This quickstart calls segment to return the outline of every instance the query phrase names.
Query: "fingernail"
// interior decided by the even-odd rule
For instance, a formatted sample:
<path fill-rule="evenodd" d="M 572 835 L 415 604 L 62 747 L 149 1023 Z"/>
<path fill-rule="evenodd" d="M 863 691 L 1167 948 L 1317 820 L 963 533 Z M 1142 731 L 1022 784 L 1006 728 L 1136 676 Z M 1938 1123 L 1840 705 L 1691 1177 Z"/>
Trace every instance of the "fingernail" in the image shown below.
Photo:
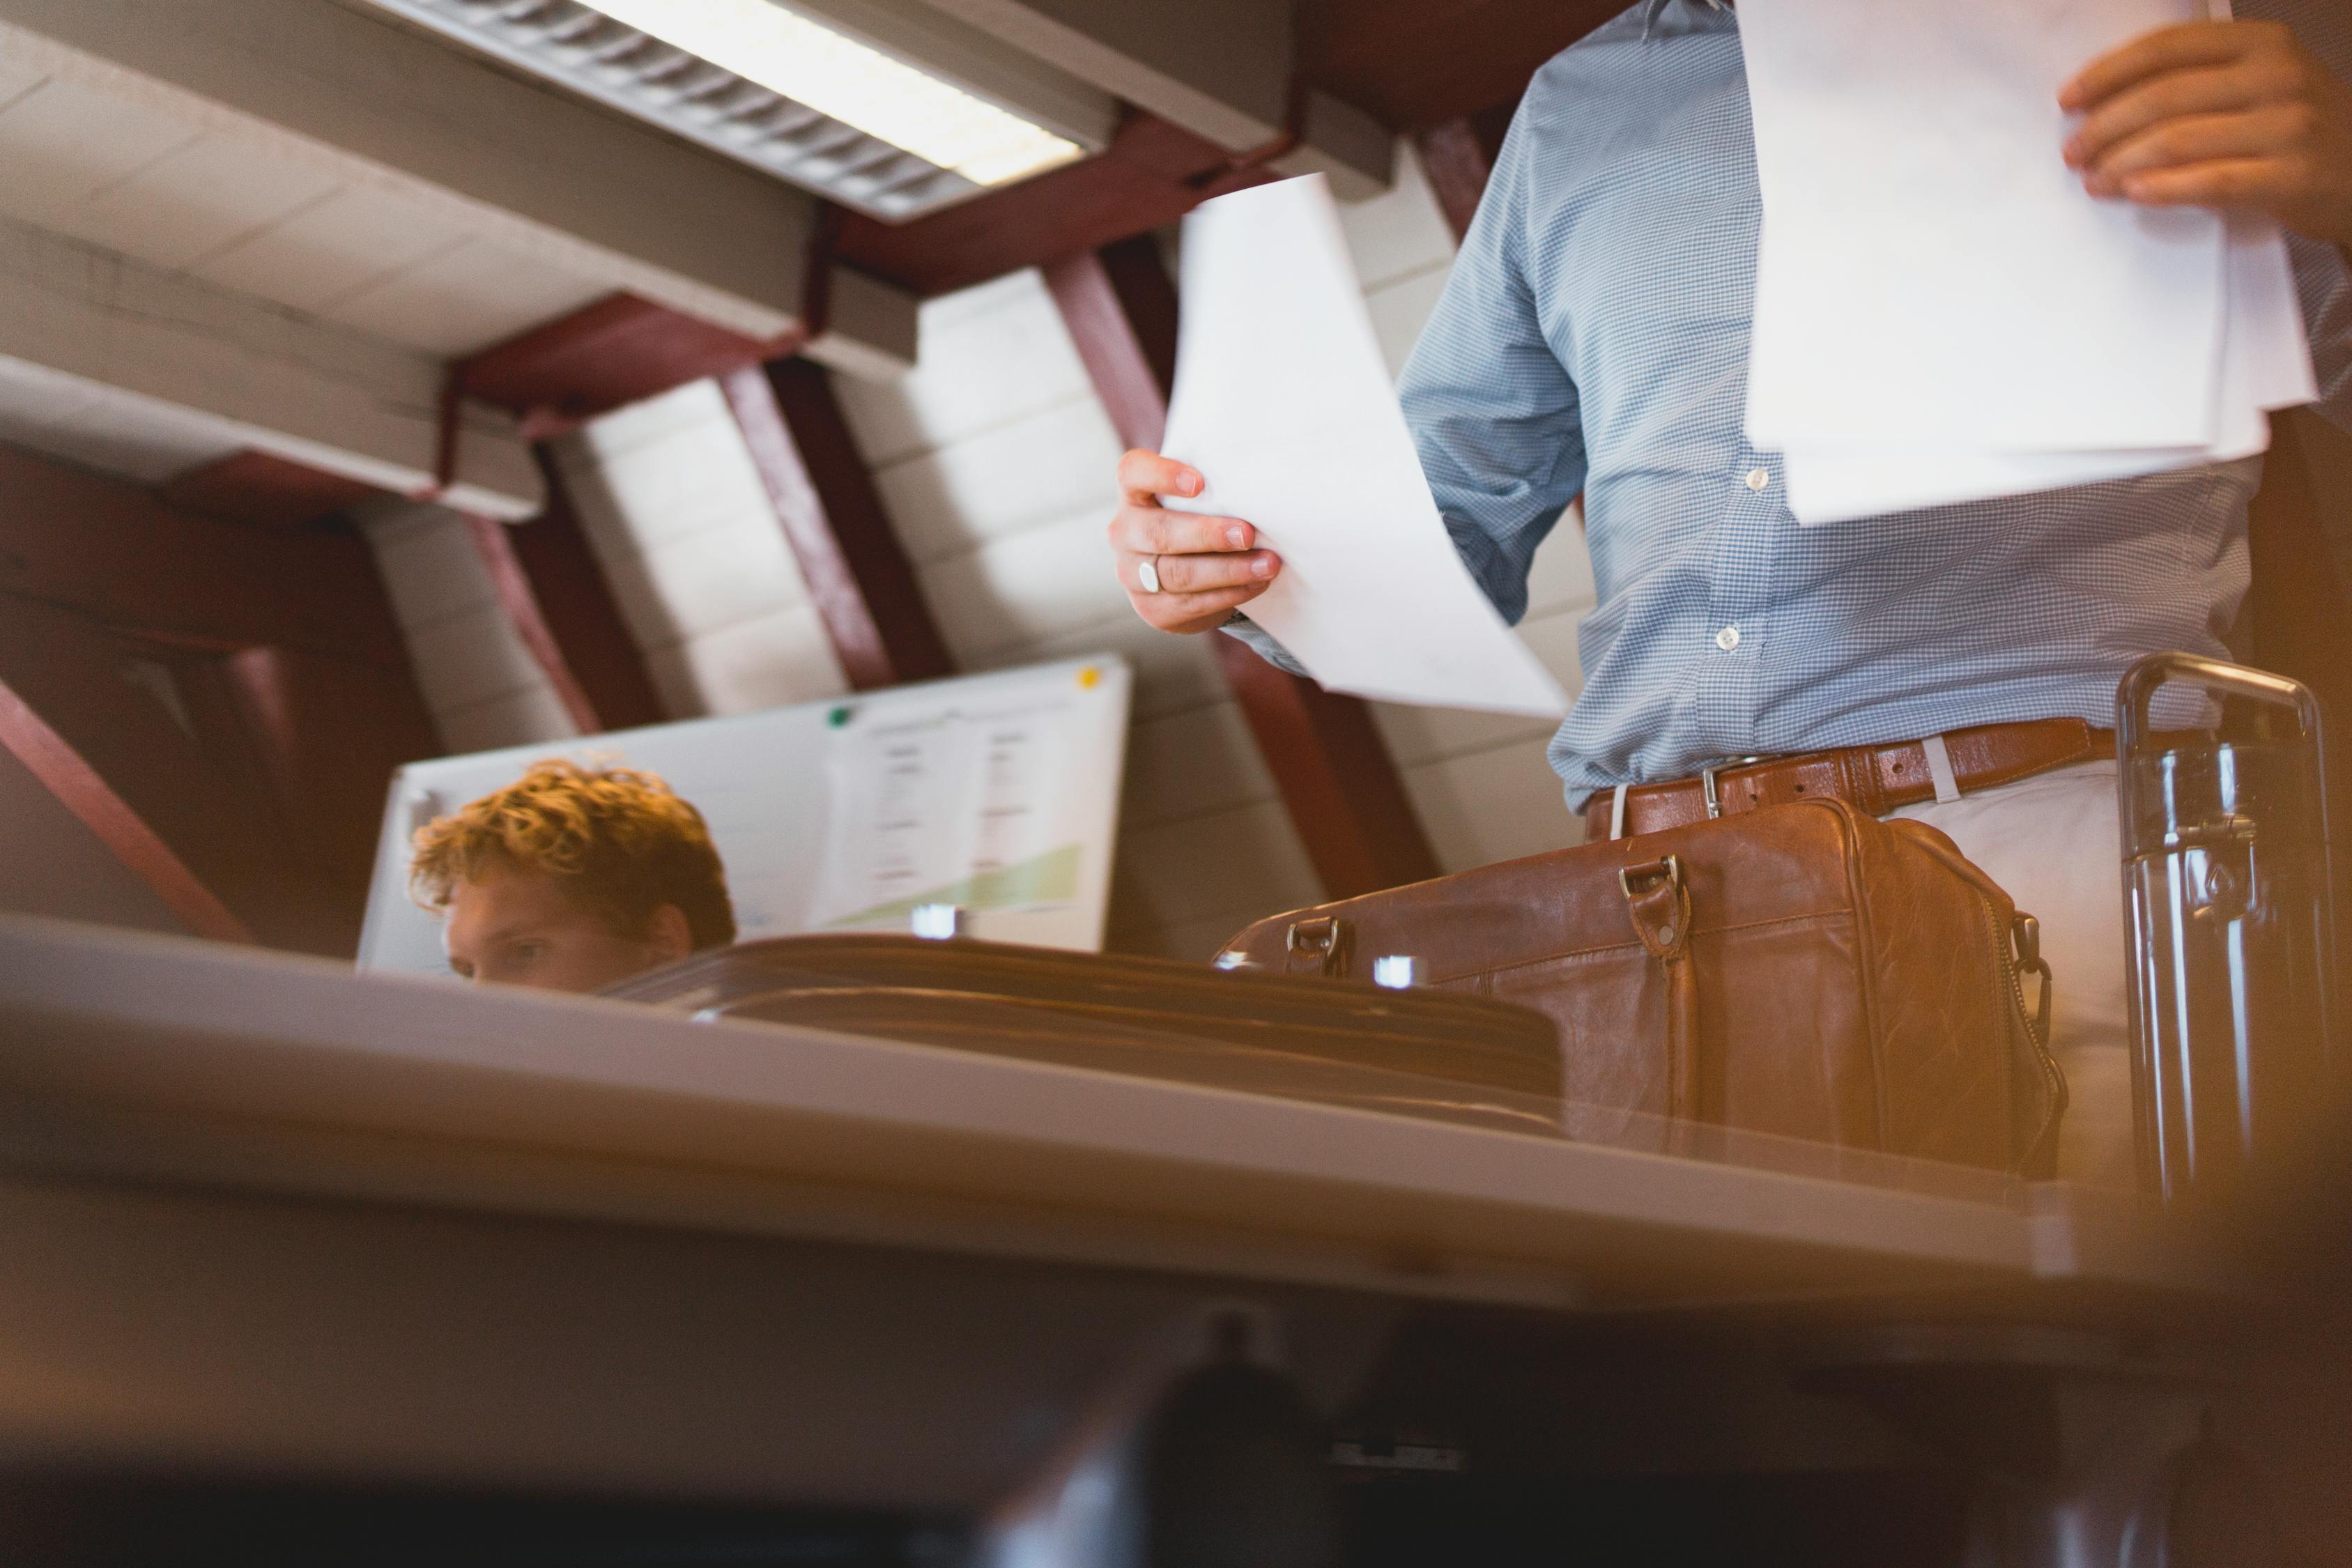
<path fill-rule="evenodd" d="M 1271 576 L 1275 571 L 1277 563 L 1275 558 L 1269 554 L 1260 554 L 1253 560 L 1251 566 L 1253 575 L 1263 578 Z"/>
<path fill-rule="evenodd" d="M 1245 547 L 1247 542 L 1245 531 L 1240 527 L 1227 529 L 1225 536 L 1231 547 L 1237 550 Z"/>
<path fill-rule="evenodd" d="M 1181 493 L 1190 496 L 1198 494 L 1202 487 L 1201 477 L 1196 473 L 1188 471 L 1180 478 L 1180 489 Z"/>

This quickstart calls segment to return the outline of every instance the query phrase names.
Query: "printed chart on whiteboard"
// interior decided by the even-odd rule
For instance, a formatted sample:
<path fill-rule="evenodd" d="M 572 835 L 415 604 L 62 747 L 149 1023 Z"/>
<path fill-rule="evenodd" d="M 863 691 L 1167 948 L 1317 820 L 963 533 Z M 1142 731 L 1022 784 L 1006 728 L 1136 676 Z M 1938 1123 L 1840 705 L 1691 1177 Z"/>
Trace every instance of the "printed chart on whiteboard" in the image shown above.
<path fill-rule="evenodd" d="M 1042 910 L 1067 903 L 1079 894 L 1082 846 L 1070 820 L 1067 702 L 1047 700 L 996 706 L 953 707 L 921 714 L 877 714 L 867 721 L 856 716 L 834 732 L 831 798 L 837 815 L 828 834 L 826 858 L 804 926 L 812 930 L 901 926 L 920 904 L 947 903 L 977 913 Z"/>

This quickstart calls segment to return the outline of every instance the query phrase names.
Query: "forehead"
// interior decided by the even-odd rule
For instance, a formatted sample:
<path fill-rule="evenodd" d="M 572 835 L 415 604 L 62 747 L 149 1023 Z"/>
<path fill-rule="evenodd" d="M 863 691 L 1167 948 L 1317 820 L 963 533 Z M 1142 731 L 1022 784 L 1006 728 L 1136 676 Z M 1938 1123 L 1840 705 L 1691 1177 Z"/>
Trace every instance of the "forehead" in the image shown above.
<path fill-rule="evenodd" d="M 450 941 L 492 938 L 517 932 L 597 923 L 594 914 L 566 896 L 557 879 L 544 874 L 499 869 L 458 881 L 452 889 L 447 907 L 446 932 Z"/>

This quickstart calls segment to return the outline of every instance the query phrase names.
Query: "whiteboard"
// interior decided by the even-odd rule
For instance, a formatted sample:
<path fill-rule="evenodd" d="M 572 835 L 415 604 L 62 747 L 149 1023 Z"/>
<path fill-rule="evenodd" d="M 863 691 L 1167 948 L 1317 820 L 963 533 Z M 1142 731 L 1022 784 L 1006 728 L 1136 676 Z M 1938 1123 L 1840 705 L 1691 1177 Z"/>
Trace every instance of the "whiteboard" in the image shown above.
<path fill-rule="evenodd" d="M 966 931 L 985 940 L 1085 951 L 1102 948 L 1133 675 L 1124 658 L 1109 655 L 910 686 L 738 716 L 693 721 L 412 763 L 392 778 L 359 954 L 361 968 L 446 974 L 439 919 L 413 903 L 406 880 L 410 845 L 416 828 L 517 779 L 533 762 L 554 757 L 652 771 L 702 812 L 725 866 L 741 940 L 818 931 L 905 931 L 915 904 L 949 902 L 966 910 Z"/>

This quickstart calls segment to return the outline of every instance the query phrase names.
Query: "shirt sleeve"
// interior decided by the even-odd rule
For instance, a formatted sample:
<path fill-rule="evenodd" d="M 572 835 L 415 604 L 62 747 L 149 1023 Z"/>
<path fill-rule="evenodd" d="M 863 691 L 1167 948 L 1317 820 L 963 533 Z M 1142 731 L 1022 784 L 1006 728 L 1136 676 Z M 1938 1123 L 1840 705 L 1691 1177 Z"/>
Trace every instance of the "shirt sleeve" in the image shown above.
<path fill-rule="evenodd" d="M 1438 304 L 1400 378 L 1399 395 L 1427 480 L 1456 548 L 1488 596 L 1513 624 L 1526 610 L 1528 575 L 1537 548 L 1585 482 L 1587 462 L 1577 389 L 1544 332 L 1528 279 L 1526 251 L 1530 117 L 1523 107 L 1506 141 Z"/>

